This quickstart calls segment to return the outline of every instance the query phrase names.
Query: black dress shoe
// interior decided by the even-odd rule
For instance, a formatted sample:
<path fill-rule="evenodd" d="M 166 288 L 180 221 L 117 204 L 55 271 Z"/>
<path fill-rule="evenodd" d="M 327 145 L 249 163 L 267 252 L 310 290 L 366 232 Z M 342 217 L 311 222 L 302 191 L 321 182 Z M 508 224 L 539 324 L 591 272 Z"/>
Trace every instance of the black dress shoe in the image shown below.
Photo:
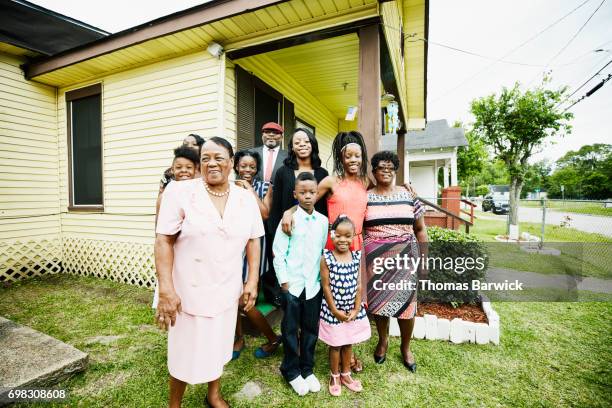
<path fill-rule="evenodd" d="M 411 364 L 404 360 L 403 363 L 406 368 L 413 373 L 417 373 L 416 372 L 417 365 L 416 362 L 415 362 Z"/>
<path fill-rule="evenodd" d="M 383 356 L 379 356 L 375 354 L 374 355 L 374 360 L 376 364 L 383 364 L 386 360 L 386 354 L 382 355 Z"/>

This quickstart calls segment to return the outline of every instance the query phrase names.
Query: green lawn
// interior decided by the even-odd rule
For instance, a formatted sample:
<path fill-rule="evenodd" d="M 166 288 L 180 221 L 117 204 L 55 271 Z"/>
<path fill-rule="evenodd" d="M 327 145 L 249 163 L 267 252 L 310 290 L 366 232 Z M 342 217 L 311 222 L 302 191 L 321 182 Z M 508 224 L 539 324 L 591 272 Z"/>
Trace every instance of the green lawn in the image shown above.
<path fill-rule="evenodd" d="M 554 201 L 546 200 L 546 207 L 556 211 L 560 211 L 584 214 L 603 216 L 608 216 L 612 217 L 612 208 L 606 208 L 600 203 L 565 201 L 567 202 L 559 201 Z M 520 206 L 529 207 L 534 207 L 541 208 L 541 203 L 539 200 L 535 201 L 531 201 L 521 200 Z"/>
<path fill-rule="evenodd" d="M 341 398 L 332 398 L 326 390 L 301 398 L 292 393 L 279 374 L 280 355 L 263 361 L 255 360 L 251 352 L 263 339 L 247 338 L 247 348 L 240 359 L 227 365 L 222 381 L 223 393 L 234 407 L 405 407 L 409 406 L 456 407 L 474 406 L 485 407 L 607 407 L 612 406 L 612 350 L 609 343 L 612 332 L 612 304 L 605 302 L 577 303 L 517 303 L 502 302 L 493 304 L 502 319 L 501 345 L 455 345 L 447 342 L 418 340 L 413 342 L 413 350 L 419 366 L 417 374 L 411 374 L 401 366 L 397 339 L 392 340 L 387 362 L 381 366 L 374 365 L 371 356 L 375 343 L 374 339 L 357 347 L 357 354 L 365 360 L 365 372 L 356 376 L 364 382 L 365 391 L 358 396 L 344 389 Z M 166 335 L 151 325 L 153 313 L 150 307 L 151 291 L 103 280 L 65 275 L 57 275 L 27 281 L 0 289 L 0 315 L 54 336 L 90 354 L 90 366 L 85 372 L 61 384 L 71 392 L 71 399 L 63 406 L 104 407 L 158 407 L 167 405 Z M 256 381 L 264 392 L 252 402 L 237 401 L 231 397 L 248 381 Z M 188 387 L 184 407 L 201 407 L 206 391 L 204 386 Z M 316 374 L 325 383 L 329 371 L 325 345 L 318 343 Z M 124 336 L 112 345 L 87 345 L 87 338 L 100 335 Z M 32 406 L 62 406 L 50 404 L 33 404 Z"/>
<path fill-rule="evenodd" d="M 506 220 L 491 220 L 479 218 L 475 220 L 475 224 L 469 232 L 488 242 L 492 242 L 488 245 L 491 256 L 491 266 L 501 267 L 523 271 L 528 271 L 549 274 L 569 274 L 612 279 L 612 273 L 612 240 L 604 235 L 589 233 L 570 228 L 553 225 L 546 225 L 545 234 L 545 247 L 555 248 L 561 251 L 561 256 L 530 254 L 521 250 L 517 244 L 495 243 L 495 235 L 504 235 L 506 230 Z M 540 236 L 541 225 L 533 223 L 520 223 L 520 232 L 528 232 L 533 235 Z"/>

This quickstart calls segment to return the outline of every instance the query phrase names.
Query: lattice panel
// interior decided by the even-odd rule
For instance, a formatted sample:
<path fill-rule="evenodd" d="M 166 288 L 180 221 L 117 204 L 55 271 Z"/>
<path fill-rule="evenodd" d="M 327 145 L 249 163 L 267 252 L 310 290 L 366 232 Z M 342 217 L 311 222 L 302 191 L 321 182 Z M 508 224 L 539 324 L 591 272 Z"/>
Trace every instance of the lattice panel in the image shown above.
<path fill-rule="evenodd" d="M 4 241 L 0 242 L 0 282 L 8 281 L 12 282 L 49 273 L 57 273 L 62 271 L 60 239 L 56 238 L 22 241 Z"/>
<path fill-rule="evenodd" d="M 63 245 L 63 261 L 64 271 L 72 274 L 96 276 L 97 277 L 144 287 L 153 287 L 155 283 L 155 274 L 153 245 L 119 241 L 106 241 L 85 239 L 74 237 L 64 237 L 62 241 Z"/>

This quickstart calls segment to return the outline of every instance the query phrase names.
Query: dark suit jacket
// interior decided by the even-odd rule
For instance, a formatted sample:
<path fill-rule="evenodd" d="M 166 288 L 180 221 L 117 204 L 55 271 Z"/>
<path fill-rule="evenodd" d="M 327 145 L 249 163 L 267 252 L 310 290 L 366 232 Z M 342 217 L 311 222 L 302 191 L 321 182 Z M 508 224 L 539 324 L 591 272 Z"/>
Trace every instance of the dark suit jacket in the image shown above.
<path fill-rule="evenodd" d="M 277 171 L 283 164 L 284 159 L 288 156 L 287 151 L 281 149 L 278 153 L 274 165 L 270 182 L 274 182 Z M 263 181 L 264 175 L 263 171 L 264 163 L 268 157 L 264 157 L 263 150 L 263 146 L 259 146 L 252 149 L 251 150 L 258 153 L 260 156 L 262 161 L 260 169 L 256 176 Z"/>

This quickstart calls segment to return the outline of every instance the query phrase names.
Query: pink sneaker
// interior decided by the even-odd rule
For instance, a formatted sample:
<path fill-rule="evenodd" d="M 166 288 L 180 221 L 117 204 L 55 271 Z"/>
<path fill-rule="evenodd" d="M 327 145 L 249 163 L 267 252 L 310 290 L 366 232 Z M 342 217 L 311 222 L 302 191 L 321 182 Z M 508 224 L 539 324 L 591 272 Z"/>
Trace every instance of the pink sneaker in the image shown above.
<path fill-rule="evenodd" d="M 361 392 L 363 389 L 361 382 L 358 380 L 352 379 L 351 375 L 351 371 L 347 373 L 341 373 L 342 378 L 341 379 L 341 383 L 345 386 L 350 390 L 354 392 Z"/>
<path fill-rule="evenodd" d="M 341 388 L 340 381 L 337 379 L 341 376 L 339 374 L 335 374 L 331 373 L 331 379 L 329 385 L 329 391 L 332 396 L 336 396 L 336 397 L 341 395 Z"/>

